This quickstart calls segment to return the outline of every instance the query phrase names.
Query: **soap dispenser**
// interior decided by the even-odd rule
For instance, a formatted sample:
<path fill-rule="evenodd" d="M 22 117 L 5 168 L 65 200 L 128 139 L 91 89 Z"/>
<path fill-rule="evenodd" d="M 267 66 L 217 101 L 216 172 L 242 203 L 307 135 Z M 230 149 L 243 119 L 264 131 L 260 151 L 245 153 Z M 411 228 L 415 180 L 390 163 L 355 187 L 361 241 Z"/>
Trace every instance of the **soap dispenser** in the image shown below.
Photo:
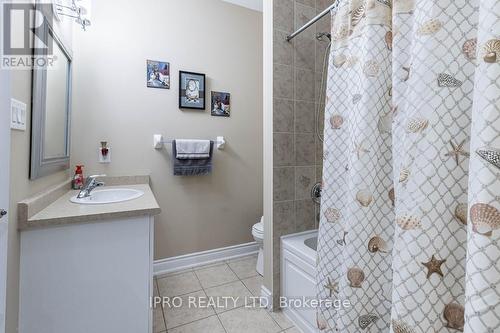
<path fill-rule="evenodd" d="M 81 190 L 83 187 L 84 180 L 83 171 L 83 165 L 76 165 L 76 168 L 75 173 L 72 180 L 72 189 L 77 190 Z"/>

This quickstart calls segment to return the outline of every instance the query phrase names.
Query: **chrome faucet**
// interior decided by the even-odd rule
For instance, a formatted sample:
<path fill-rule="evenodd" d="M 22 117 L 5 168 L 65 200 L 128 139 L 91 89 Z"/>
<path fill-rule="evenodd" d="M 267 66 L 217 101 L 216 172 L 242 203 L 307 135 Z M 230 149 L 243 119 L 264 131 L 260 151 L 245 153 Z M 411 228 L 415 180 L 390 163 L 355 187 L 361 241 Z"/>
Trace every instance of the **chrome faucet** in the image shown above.
<path fill-rule="evenodd" d="M 104 182 L 98 182 L 97 179 L 99 177 L 104 177 L 107 175 L 93 175 L 88 177 L 84 186 L 77 196 L 78 200 L 79 199 L 85 198 L 90 196 L 92 191 L 97 187 L 102 186 L 106 185 L 105 184 Z"/>

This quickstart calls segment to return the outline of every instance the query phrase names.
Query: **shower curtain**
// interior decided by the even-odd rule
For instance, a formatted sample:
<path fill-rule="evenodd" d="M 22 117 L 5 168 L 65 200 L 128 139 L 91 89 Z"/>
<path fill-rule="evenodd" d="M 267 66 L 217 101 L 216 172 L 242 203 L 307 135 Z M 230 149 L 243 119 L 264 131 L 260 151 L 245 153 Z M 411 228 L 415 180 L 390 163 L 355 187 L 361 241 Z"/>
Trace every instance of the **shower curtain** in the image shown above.
<path fill-rule="evenodd" d="M 327 332 L 388 332 L 401 333 L 454 332 L 483 333 L 500 332 L 500 35 L 500 0 L 341 0 L 332 17 L 332 44 L 329 64 L 325 113 L 323 186 L 317 260 L 317 292 L 320 299 L 349 301 L 348 306 L 323 306 L 317 310 L 317 329 Z"/>

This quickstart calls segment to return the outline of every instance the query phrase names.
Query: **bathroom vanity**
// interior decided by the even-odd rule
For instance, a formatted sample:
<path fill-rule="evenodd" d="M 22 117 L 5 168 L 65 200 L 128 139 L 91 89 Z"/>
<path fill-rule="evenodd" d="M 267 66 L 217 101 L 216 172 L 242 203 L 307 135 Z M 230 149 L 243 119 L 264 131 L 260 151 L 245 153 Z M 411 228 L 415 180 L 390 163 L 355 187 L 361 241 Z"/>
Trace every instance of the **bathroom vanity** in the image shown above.
<path fill-rule="evenodd" d="M 104 204 L 79 204 L 70 201 L 79 192 L 69 190 L 69 183 L 62 184 L 44 194 L 19 203 L 19 227 L 21 231 L 20 296 L 19 333 L 47 333 L 152 332 L 152 312 L 149 305 L 152 292 L 152 276 L 154 216 L 161 212 L 149 185 L 149 177 L 121 177 L 116 179 L 105 179 L 106 183 L 113 185 L 104 187 L 107 191 L 116 189 L 122 192 L 143 192 L 142 196 L 126 201 Z"/>

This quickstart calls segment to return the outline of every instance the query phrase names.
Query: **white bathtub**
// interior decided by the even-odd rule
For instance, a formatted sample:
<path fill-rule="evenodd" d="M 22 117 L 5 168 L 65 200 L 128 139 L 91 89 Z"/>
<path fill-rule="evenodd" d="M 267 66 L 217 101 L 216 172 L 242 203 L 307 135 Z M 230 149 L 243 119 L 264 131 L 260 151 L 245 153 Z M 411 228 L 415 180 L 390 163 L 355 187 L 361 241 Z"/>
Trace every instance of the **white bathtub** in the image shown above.
<path fill-rule="evenodd" d="M 312 298 L 316 298 L 316 258 L 317 236 L 317 230 L 314 230 L 281 237 L 281 296 L 287 299 L 298 299 L 303 297 Z M 283 307 L 283 311 L 294 323 L 299 328 L 305 333 L 309 333 L 318 332 L 316 322 L 316 313 L 315 309 L 300 307 L 294 307 L 293 305 Z"/>

